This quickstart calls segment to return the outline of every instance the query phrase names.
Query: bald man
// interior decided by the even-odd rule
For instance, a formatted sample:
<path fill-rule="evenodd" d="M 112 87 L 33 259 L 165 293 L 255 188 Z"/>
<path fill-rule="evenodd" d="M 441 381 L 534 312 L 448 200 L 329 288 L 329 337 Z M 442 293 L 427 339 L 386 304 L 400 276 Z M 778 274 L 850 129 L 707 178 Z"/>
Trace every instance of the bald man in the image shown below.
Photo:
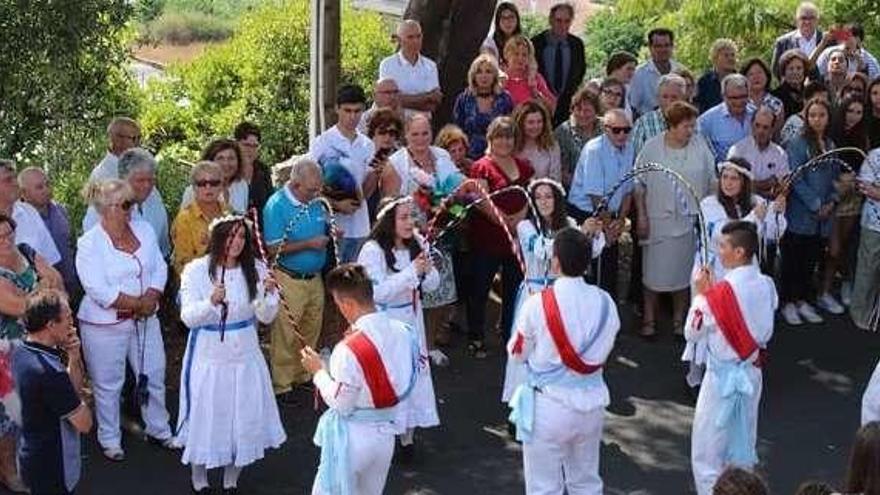
<path fill-rule="evenodd" d="M 414 20 L 405 20 L 399 25 L 396 33 L 400 47 L 398 52 L 386 58 L 381 62 L 379 70 L 379 79 L 391 78 L 396 82 L 400 92 L 400 103 L 403 108 L 406 117 L 415 112 L 422 112 L 431 113 L 438 107 L 443 97 L 440 87 L 438 71 L 435 62 L 420 54 L 422 47 L 422 30 L 420 24 Z"/>
<path fill-rule="evenodd" d="M 52 188 L 44 171 L 36 167 L 27 167 L 18 174 L 18 182 L 21 195 L 21 200 L 33 206 L 38 212 L 50 234 L 62 259 L 55 266 L 63 276 L 66 290 L 69 294 L 75 289 L 77 282 L 71 248 L 69 216 L 65 208 L 52 200 Z"/>
<path fill-rule="evenodd" d="M 373 101 L 372 106 L 363 113 L 357 128 L 362 134 L 367 134 L 369 122 L 373 114 L 377 109 L 387 107 L 395 111 L 402 120 L 403 117 L 400 102 L 400 91 L 397 84 L 394 79 L 388 78 L 382 78 L 375 83 L 373 91 Z"/>

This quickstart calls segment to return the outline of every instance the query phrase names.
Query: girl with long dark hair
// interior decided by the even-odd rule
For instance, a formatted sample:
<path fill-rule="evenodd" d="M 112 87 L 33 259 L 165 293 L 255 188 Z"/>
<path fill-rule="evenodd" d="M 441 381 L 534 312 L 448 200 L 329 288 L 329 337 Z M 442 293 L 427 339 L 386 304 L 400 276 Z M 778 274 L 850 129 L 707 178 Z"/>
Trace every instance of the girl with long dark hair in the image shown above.
<path fill-rule="evenodd" d="M 512 36 L 521 34 L 522 31 L 520 15 L 518 9 L 514 3 L 507 1 L 503 1 L 497 6 L 494 18 L 492 31 L 484 42 L 481 48 L 481 53 L 487 53 L 495 57 L 503 68 L 505 64 L 504 54 L 503 51 L 506 43 Z"/>
<path fill-rule="evenodd" d="M 209 253 L 186 264 L 181 277 L 181 320 L 191 329 L 181 374 L 181 393 L 176 442 L 183 447 L 182 463 L 191 464 L 193 493 L 208 493 L 207 469 L 222 467 L 224 493 L 234 492 L 241 469 L 262 458 L 266 449 L 279 447 L 286 439 L 273 393 L 268 367 L 260 348 L 257 332 L 257 320 L 268 325 L 278 313 L 279 299 L 276 285 L 263 262 L 256 260 L 251 228 L 242 216 L 226 216 L 213 221 L 209 229 Z"/>
<path fill-rule="evenodd" d="M 416 427 L 424 428 L 440 425 L 429 364 L 424 318 L 420 292 L 435 290 L 439 284 L 439 275 L 432 262 L 423 240 L 415 228 L 413 199 L 408 196 L 384 198 L 380 204 L 375 224 L 367 241 L 361 249 L 356 263 L 363 265 L 373 283 L 374 299 L 379 310 L 387 312 L 390 317 L 410 325 L 418 338 L 421 356 L 420 361 L 419 378 L 410 396 L 397 407 L 395 424 L 399 427 L 400 441 L 406 456 L 412 456 L 413 434 Z"/>

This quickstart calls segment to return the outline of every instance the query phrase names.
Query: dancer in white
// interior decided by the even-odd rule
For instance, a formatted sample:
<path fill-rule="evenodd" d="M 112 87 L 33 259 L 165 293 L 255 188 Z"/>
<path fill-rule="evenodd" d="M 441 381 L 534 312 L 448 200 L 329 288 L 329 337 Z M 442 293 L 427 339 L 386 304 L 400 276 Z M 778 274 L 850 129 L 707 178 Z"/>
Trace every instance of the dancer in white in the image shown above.
<path fill-rule="evenodd" d="M 394 449 L 394 435 L 398 431 L 394 424 L 396 408 L 400 407 L 419 379 L 419 345 L 410 327 L 389 317 L 385 312 L 378 312 L 373 300 L 373 284 L 362 267 L 354 264 L 344 264 L 331 271 L 325 279 L 326 286 L 341 313 L 351 325 L 346 337 L 334 349 L 327 369 L 311 346 L 301 352 L 304 367 L 314 375 L 313 380 L 328 408 L 319 421 L 314 440 L 321 448 L 320 463 L 312 491 L 312 495 L 379 495 L 383 492 Z"/>
<path fill-rule="evenodd" d="M 572 495 L 601 495 L 603 485 L 599 472 L 599 454 L 604 418 L 604 409 L 610 402 L 609 393 L 602 374 L 602 367 L 613 346 L 620 323 L 615 303 L 606 292 L 585 282 L 583 276 L 590 262 L 590 244 L 586 235 L 575 228 L 566 228 L 556 233 L 550 270 L 560 276 L 552 286 L 530 297 L 524 304 L 507 347 L 510 358 L 520 360 L 528 366 L 528 381 L 519 386 L 510 400 L 512 411 L 509 419 L 516 424 L 518 440 L 522 440 L 526 490 L 529 495 L 567 494 Z"/>
<path fill-rule="evenodd" d="M 561 184 L 551 179 L 543 178 L 532 181 L 527 190 L 537 211 L 538 219 L 530 211 L 525 219 L 517 224 L 517 237 L 526 267 L 526 273 L 517 294 L 514 321 L 527 297 L 552 285 L 557 275 L 550 271 L 553 237 L 554 233 L 565 227 L 577 227 L 576 221 L 565 214 L 565 192 Z M 516 387 L 525 381 L 527 373 L 524 364 L 520 361 L 508 359 L 505 371 L 505 376 L 501 402 L 508 402 Z M 598 218 L 593 217 L 586 220 L 579 228 L 592 239 L 592 255 L 594 259 L 600 255 L 605 243 Z"/>
<path fill-rule="evenodd" d="M 279 298 L 275 281 L 268 277 L 264 263 L 255 260 L 252 233 L 243 216 L 226 216 L 214 220 L 210 226 L 208 255 L 196 259 L 185 266 L 181 278 L 181 319 L 190 329 L 181 377 L 177 443 L 184 448 L 181 462 L 191 465 L 193 493 L 207 493 L 209 488 L 207 469 L 223 467 L 223 494 L 235 493 L 242 468 L 262 458 L 266 449 L 279 447 L 286 438 L 273 393 L 268 367 L 260 348 L 256 327 L 257 320 L 268 325 L 278 313 Z"/>
<path fill-rule="evenodd" d="M 426 246 L 414 228 L 412 197 L 398 198 L 385 198 L 380 205 L 375 226 L 370 235 L 370 240 L 365 243 L 358 257 L 358 263 L 362 265 L 374 285 L 374 295 L 377 307 L 391 317 L 410 325 L 418 338 L 420 350 L 419 380 L 411 396 L 398 408 L 396 424 L 400 429 L 401 454 L 407 459 L 414 454 L 412 449 L 414 429 L 439 425 L 439 420 L 427 351 L 424 320 L 420 294 L 421 290 L 433 290 L 439 285 L 439 274 L 433 266 Z"/>
<path fill-rule="evenodd" d="M 105 457 L 113 461 L 122 461 L 124 457 L 121 441 L 120 418 L 120 397 L 125 378 L 125 362 L 129 362 L 137 377 L 136 395 L 146 427 L 146 435 L 166 448 L 173 448 L 173 439 L 165 403 L 165 354 L 161 328 L 156 314 L 167 276 L 167 269 L 154 231 L 148 222 L 130 219 L 134 193 L 128 183 L 117 179 L 110 179 L 91 184 L 87 194 L 90 203 L 99 214 L 100 221 L 78 239 L 76 266 L 85 294 L 78 312 L 82 338 L 82 347 L 95 397 L 98 426 L 97 437 Z"/>
<path fill-rule="evenodd" d="M 698 397 L 694 418 L 691 445 L 692 466 L 698 495 L 709 495 L 719 475 L 728 465 L 751 469 L 757 462 L 756 448 L 758 411 L 762 387 L 762 355 L 773 332 L 774 314 L 778 304 L 777 293 L 772 279 L 762 274 L 753 261 L 759 242 L 755 223 L 734 220 L 723 227 L 717 253 L 728 273 L 716 284 L 709 267 L 700 270 L 695 281 L 696 293 L 686 320 L 685 337 L 689 343 L 707 343 L 707 372 Z"/>

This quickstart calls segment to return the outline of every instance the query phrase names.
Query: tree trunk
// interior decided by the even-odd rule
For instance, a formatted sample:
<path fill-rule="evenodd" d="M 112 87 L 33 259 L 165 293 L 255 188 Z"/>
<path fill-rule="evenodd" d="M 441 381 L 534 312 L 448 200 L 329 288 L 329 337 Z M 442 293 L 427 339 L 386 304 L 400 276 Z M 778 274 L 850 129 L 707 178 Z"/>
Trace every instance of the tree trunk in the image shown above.
<path fill-rule="evenodd" d="M 443 101 L 434 115 L 435 131 L 439 124 L 451 121 L 453 105 L 456 97 L 467 84 L 467 74 L 470 64 L 477 55 L 491 25 L 496 2 L 492 0 L 410 0 L 404 14 L 404 18 L 418 20 L 422 26 L 423 34 L 423 53 L 437 63 L 441 87 L 444 95 Z"/>

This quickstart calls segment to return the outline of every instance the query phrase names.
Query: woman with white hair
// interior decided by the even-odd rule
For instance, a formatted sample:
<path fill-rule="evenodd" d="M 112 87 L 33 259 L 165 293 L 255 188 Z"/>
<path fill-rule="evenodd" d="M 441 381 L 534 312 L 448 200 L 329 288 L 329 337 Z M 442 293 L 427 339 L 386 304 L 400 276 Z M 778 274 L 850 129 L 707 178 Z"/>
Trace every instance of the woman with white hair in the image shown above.
<path fill-rule="evenodd" d="M 214 162 L 208 161 L 201 161 L 191 170 L 190 183 L 195 192 L 194 202 L 179 211 L 172 225 L 172 237 L 174 249 L 173 267 L 177 274 L 182 273 L 185 265 L 194 259 L 204 255 L 207 251 L 209 242 L 209 234 L 208 229 L 210 222 L 228 213 L 228 208 L 222 198 L 222 192 L 224 179 L 222 167 Z"/>
<path fill-rule="evenodd" d="M 78 239 L 76 266 L 85 294 L 78 312 L 84 353 L 95 396 L 98 425 L 98 439 L 105 457 L 114 461 L 124 460 L 120 428 L 120 395 L 125 379 L 125 366 L 128 361 L 137 377 L 136 394 L 146 426 L 146 436 L 166 448 L 172 447 L 172 434 L 165 405 L 165 354 L 160 325 L 156 314 L 167 277 L 167 266 L 164 261 L 154 232 L 148 223 L 132 218 L 135 194 L 127 181 L 112 179 L 89 185 L 85 193 L 86 198 L 97 213 L 99 221 Z"/>
<path fill-rule="evenodd" d="M 152 227 L 157 239 L 163 257 L 167 259 L 171 253 L 167 210 L 161 201 L 148 200 L 156 189 L 158 164 L 155 158 L 149 151 L 142 148 L 131 148 L 123 153 L 119 158 L 118 163 L 119 178 L 128 182 L 133 194 L 132 201 L 132 212 L 133 218 L 145 221 Z M 83 232 L 88 231 L 101 220 L 95 207 L 90 205 L 83 220 Z"/>

